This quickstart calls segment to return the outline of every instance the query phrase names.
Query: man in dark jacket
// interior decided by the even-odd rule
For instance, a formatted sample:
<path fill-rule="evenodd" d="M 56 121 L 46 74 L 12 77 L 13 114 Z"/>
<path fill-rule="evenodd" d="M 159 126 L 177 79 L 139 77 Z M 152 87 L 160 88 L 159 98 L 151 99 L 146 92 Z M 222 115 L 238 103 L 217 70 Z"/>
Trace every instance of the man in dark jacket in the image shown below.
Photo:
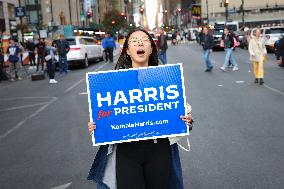
<path fill-rule="evenodd" d="M 167 41 L 167 39 L 166 34 L 165 36 L 163 29 L 160 33 L 160 38 L 159 36 L 158 43 L 159 57 L 160 61 L 164 64 L 167 64 L 167 57 L 166 52 L 168 48 Z"/>
<path fill-rule="evenodd" d="M 29 54 L 28 55 L 30 63 L 30 66 L 34 66 L 36 65 L 35 60 L 35 51 L 36 47 L 34 41 L 31 39 L 29 39 L 26 45 L 26 49 L 27 49 Z"/>
<path fill-rule="evenodd" d="M 213 66 L 210 60 L 210 54 L 212 51 L 212 49 L 214 45 L 214 40 L 213 36 L 209 33 L 209 29 L 208 27 L 204 27 L 203 30 L 204 33 L 201 39 L 202 39 L 201 43 L 203 47 L 204 51 L 204 57 L 206 65 L 206 69 L 205 72 L 211 72 L 213 68 Z"/>
<path fill-rule="evenodd" d="M 44 69 L 44 65 L 45 59 L 44 61 L 45 55 L 45 43 L 43 39 L 40 39 L 38 44 L 36 45 L 38 58 L 37 59 L 37 71 L 39 71 L 39 64 L 41 64 L 42 72 Z"/>
<path fill-rule="evenodd" d="M 113 63 L 113 51 L 116 47 L 115 41 L 114 41 L 113 37 L 110 36 L 110 34 L 106 34 L 105 37 L 102 42 L 102 46 L 104 49 L 106 57 L 106 63 L 109 59 L 111 63 L 112 61 Z"/>
<path fill-rule="evenodd" d="M 277 50 L 277 55 L 276 53 L 278 64 L 280 67 L 284 67 L 284 34 L 281 39 L 279 41 L 277 47 L 278 45 Z"/>
<path fill-rule="evenodd" d="M 9 63 L 10 61 L 11 70 L 14 70 L 15 75 L 14 76 L 15 79 L 21 80 L 21 79 L 18 75 L 18 67 L 19 57 L 20 49 L 18 45 L 16 44 L 14 39 L 10 39 L 10 45 L 7 51 L 9 56 L 8 57 Z M 11 77 L 11 81 L 14 81 L 13 77 L 12 79 Z"/>
<path fill-rule="evenodd" d="M 59 39 L 56 43 L 57 51 L 59 56 L 59 60 L 60 74 L 64 73 L 63 72 L 67 74 L 68 72 L 68 68 L 67 55 L 70 49 L 70 47 L 68 41 L 65 39 L 63 34 L 60 35 L 60 41 Z"/>

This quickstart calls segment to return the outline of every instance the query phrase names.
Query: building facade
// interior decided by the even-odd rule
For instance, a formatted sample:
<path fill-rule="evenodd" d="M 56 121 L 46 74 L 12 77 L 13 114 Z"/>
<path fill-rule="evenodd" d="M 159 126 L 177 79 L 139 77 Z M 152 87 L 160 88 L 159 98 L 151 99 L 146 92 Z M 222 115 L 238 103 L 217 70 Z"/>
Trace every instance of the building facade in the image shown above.
<path fill-rule="evenodd" d="M 248 25 L 251 23 L 280 22 L 282 21 L 284 24 L 284 17 L 283 19 L 284 11 L 284 0 L 272 0 L 274 1 L 265 0 L 261 1 L 257 0 L 243 0 L 243 7 L 242 4 L 242 0 L 229 0 L 228 9 L 228 20 L 237 21 L 242 24 L 243 18 L 246 25 Z M 207 11 L 208 9 L 209 23 L 221 21 L 225 21 L 226 13 L 226 8 L 223 0 L 201 0 L 202 10 L 202 16 L 206 21 L 207 17 Z"/>
<path fill-rule="evenodd" d="M 16 37 L 17 33 L 16 26 L 19 21 L 16 17 L 15 12 L 15 7 L 19 6 L 18 5 L 18 0 L 0 0 L 0 29 L 2 32 L 6 32 L 8 34 L 15 35 Z"/>

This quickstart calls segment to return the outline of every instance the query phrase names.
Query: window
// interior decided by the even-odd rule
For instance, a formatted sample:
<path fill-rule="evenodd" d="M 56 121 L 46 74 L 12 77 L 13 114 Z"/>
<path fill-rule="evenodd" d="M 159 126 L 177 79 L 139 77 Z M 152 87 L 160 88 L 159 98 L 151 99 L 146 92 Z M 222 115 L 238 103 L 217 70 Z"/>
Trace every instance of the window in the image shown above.
<path fill-rule="evenodd" d="M 85 46 L 86 42 L 83 38 L 82 38 L 79 39 L 79 44 L 84 44 Z"/>
<path fill-rule="evenodd" d="M 86 45 L 95 45 L 96 44 L 94 39 L 87 38 L 84 39 L 86 43 Z"/>
<path fill-rule="evenodd" d="M 69 45 L 76 45 L 76 40 L 74 39 L 65 39 L 68 41 Z"/>
<path fill-rule="evenodd" d="M 13 4 L 9 4 L 8 2 L 8 15 L 10 19 L 15 19 L 15 8 Z"/>
<path fill-rule="evenodd" d="M 265 32 L 265 34 L 284 34 L 284 28 L 269 28 L 271 29 L 267 29 Z"/>
<path fill-rule="evenodd" d="M 0 2 L 0 19 L 4 19 L 4 15 L 3 6 L 3 2 Z"/>

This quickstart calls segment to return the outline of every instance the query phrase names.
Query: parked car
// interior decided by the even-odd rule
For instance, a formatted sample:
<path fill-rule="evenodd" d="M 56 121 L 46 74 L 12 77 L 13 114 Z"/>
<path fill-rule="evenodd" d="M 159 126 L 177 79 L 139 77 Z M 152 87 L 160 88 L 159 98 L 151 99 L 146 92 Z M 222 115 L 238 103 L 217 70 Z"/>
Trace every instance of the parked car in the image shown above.
<path fill-rule="evenodd" d="M 237 40 L 238 41 L 240 45 L 238 46 L 241 47 L 243 49 L 247 49 L 248 45 L 248 43 L 246 37 L 246 32 L 241 30 L 234 32 L 235 35 Z"/>
<path fill-rule="evenodd" d="M 220 46 L 220 45 L 222 38 L 222 36 L 224 31 L 225 30 L 216 28 L 211 31 L 214 33 L 212 33 L 214 40 L 214 44 L 213 49 L 220 48 L 218 49 L 222 49 L 224 48 Z"/>
<path fill-rule="evenodd" d="M 270 52 L 274 52 L 275 50 L 275 49 L 274 45 L 277 40 L 284 34 L 284 27 L 282 26 L 273 26 L 271 27 L 265 27 L 261 28 L 261 36 L 264 40 L 265 41 L 265 45 L 268 51 Z M 253 36 L 255 36 L 256 28 L 255 28 L 253 29 L 252 29 L 249 35 L 249 39 Z"/>
<path fill-rule="evenodd" d="M 103 49 L 101 45 L 97 44 L 95 39 L 91 37 L 79 36 L 75 36 L 73 37 L 69 37 L 65 39 L 69 42 L 70 47 L 70 51 L 67 55 L 68 64 L 72 66 L 73 65 L 81 65 L 84 67 L 88 67 L 91 60 L 103 60 Z"/>

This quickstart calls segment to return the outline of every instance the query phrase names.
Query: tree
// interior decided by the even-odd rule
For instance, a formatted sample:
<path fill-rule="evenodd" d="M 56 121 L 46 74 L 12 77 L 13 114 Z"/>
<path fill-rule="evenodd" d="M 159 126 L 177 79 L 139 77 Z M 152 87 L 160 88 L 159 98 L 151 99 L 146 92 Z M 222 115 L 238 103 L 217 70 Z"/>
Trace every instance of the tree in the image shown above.
<path fill-rule="evenodd" d="M 121 29 L 123 29 L 127 27 L 127 22 L 123 14 L 122 16 L 121 13 L 117 11 L 108 11 L 104 16 L 103 25 L 106 31 L 111 33 L 113 34 Z"/>

